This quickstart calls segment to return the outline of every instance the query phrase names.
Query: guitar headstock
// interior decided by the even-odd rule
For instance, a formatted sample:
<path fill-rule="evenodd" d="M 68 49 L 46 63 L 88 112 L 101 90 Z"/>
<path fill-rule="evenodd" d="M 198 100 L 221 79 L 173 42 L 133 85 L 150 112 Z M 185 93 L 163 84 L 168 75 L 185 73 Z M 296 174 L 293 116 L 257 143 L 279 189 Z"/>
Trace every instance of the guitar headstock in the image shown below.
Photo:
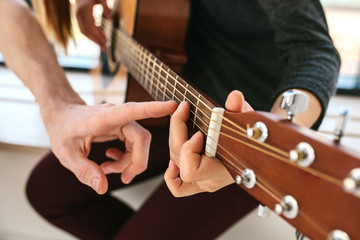
<path fill-rule="evenodd" d="M 270 113 L 262 112 L 233 113 L 225 111 L 218 144 L 217 157 L 223 162 L 238 184 L 265 205 L 276 212 L 306 236 L 312 239 L 329 239 L 341 231 L 351 239 L 360 239 L 360 230 L 359 226 L 360 220 L 360 153 L 341 145 L 338 141 L 333 141 L 322 136 L 310 129 L 293 124 L 289 120 L 281 118 Z"/>

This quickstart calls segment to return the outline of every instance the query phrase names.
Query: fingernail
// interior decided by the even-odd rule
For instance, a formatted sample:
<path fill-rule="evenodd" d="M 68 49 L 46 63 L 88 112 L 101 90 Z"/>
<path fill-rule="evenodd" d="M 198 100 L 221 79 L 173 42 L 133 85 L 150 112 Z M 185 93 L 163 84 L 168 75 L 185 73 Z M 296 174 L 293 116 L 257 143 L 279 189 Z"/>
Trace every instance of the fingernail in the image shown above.
<path fill-rule="evenodd" d="M 126 184 L 129 184 L 133 179 L 135 176 L 136 175 L 128 175 L 130 176 L 126 176 L 124 179 L 124 183 Z"/>
<path fill-rule="evenodd" d="M 94 177 L 92 181 L 92 188 L 97 192 L 99 192 L 100 188 L 99 190 L 100 186 L 100 183 L 98 178 Z"/>
<path fill-rule="evenodd" d="M 197 131 L 191 138 L 191 139 L 195 139 L 197 136 L 198 134 L 199 136 L 200 131 Z"/>

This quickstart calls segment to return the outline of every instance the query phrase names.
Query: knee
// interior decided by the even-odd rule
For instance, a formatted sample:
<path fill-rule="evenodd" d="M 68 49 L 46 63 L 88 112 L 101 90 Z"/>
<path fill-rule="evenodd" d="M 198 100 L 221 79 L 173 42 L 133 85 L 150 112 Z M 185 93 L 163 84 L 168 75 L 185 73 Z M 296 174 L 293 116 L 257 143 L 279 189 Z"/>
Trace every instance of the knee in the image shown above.
<path fill-rule="evenodd" d="M 49 153 L 37 164 L 31 173 L 26 184 L 26 188 L 25 190 L 26 196 L 29 202 L 36 211 L 42 216 L 46 219 L 50 219 L 57 215 L 64 213 L 66 203 L 62 202 L 62 198 L 60 195 L 58 182 L 62 179 L 56 179 L 56 175 L 57 175 L 55 167 L 57 160 L 53 154 Z"/>

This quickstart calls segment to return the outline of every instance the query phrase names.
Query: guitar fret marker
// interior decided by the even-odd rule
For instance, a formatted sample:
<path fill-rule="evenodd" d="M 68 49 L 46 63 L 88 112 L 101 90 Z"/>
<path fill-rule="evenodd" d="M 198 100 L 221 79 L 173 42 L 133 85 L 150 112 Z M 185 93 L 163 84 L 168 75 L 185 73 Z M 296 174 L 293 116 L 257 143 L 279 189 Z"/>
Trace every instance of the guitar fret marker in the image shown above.
<path fill-rule="evenodd" d="M 215 157 L 219 138 L 222 121 L 223 116 L 225 110 L 222 108 L 216 107 L 214 108 L 213 108 L 210 120 L 207 136 L 206 141 L 205 154 L 210 157 Z"/>

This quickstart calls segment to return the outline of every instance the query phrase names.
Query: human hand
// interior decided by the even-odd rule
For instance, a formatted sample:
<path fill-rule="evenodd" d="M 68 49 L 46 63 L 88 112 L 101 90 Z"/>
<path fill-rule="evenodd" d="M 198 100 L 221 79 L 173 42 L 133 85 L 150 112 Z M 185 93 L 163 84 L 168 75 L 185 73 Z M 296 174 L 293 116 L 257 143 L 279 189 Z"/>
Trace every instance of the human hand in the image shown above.
<path fill-rule="evenodd" d="M 97 43 L 101 48 L 104 51 L 106 47 L 106 38 L 104 34 L 99 27 L 95 26 L 93 14 L 93 6 L 96 4 L 101 4 L 103 7 L 103 16 L 107 18 L 111 18 L 111 12 L 106 3 L 106 0 L 76 0 L 76 16 L 80 30 L 85 35 L 90 39 Z"/>
<path fill-rule="evenodd" d="M 67 104 L 56 109 L 55 114 L 46 115 L 43 119 L 49 135 L 52 149 L 54 153 L 60 161 L 62 165 L 74 173 L 79 181 L 91 187 L 99 194 L 104 194 L 108 188 L 108 184 L 105 174 L 112 173 L 122 173 L 121 178 L 124 183 L 129 183 L 138 174 L 146 170 L 151 138 L 150 133 L 134 121 L 140 119 L 166 116 L 175 111 L 177 104 L 173 101 L 167 102 L 158 102 L 126 103 L 119 106 L 112 104 L 106 104 L 98 106 L 90 107 L 78 104 Z M 116 149 L 108 149 L 106 155 L 116 161 L 106 162 L 100 166 L 86 157 L 89 155 L 92 142 L 106 141 L 114 139 L 119 139 L 125 142 L 126 151 L 124 153 Z"/>
<path fill-rule="evenodd" d="M 182 102 L 171 118 L 169 143 L 170 147 L 170 158 L 169 166 L 165 173 L 164 178 L 167 185 L 170 190 L 175 197 L 182 197 L 191 195 L 202 192 L 213 192 L 234 182 L 232 177 L 222 163 L 216 159 L 201 154 L 203 147 L 203 135 L 200 131 L 194 135 L 188 140 L 187 122 L 189 115 L 189 104 L 186 102 Z M 245 112 L 254 110 L 245 100 L 241 92 L 237 91 L 232 91 L 228 97 L 225 106 L 228 111 L 237 112 Z"/>

